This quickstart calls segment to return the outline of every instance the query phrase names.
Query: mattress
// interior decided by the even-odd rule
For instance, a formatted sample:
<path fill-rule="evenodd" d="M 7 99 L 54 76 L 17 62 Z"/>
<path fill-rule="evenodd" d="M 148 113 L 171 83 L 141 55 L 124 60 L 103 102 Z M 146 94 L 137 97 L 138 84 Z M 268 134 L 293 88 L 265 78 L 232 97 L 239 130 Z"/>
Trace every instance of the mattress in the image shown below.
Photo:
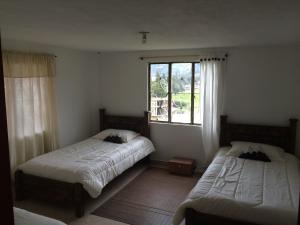
<path fill-rule="evenodd" d="M 57 220 L 52 219 L 44 216 L 33 213 L 30 212 L 22 209 L 16 208 L 14 206 L 14 219 L 15 225 L 66 225 L 66 224 Z"/>
<path fill-rule="evenodd" d="M 218 153 L 202 177 L 190 193 L 186 199 L 179 207 L 174 217 L 173 224 L 178 225 L 184 219 L 185 208 L 191 208 L 203 213 L 220 216 L 253 223 L 268 225 L 297 225 L 297 219 L 300 184 L 300 175 L 299 160 L 291 154 L 285 153 L 284 160 L 271 162 L 265 162 L 241 159 L 236 157 L 230 157 L 225 155 L 229 148 L 223 148 Z"/>
<path fill-rule="evenodd" d="M 100 195 L 104 186 L 127 169 L 134 165 L 134 164 L 154 151 L 154 147 L 151 141 L 145 137 L 139 136 L 126 143 L 118 144 L 103 141 L 92 137 L 86 140 L 34 158 L 19 166 L 18 169 L 22 170 L 24 173 L 71 183 L 81 183 L 84 189 L 88 192 L 91 197 L 95 198 Z"/>

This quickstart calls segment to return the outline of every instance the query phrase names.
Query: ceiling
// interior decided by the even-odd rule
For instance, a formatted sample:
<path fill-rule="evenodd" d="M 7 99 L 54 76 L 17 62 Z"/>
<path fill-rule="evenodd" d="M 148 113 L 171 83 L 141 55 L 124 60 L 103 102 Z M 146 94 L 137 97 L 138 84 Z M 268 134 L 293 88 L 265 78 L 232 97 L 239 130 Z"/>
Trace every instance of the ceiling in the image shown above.
<path fill-rule="evenodd" d="M 278 0 L 142 0 L 30 0 L 23 1 L 17 0 L 0 0 L 0 24 L 3 38 L 21 40 L 74 48 L 101 51 L 143 50 L 158 49 L 179 49 L 217 47 L 265 45 L 282 44 L 294 44 L 300 42 L 300 1 Z M 141 36 L 138 32 L 143 30 L 151 32 L 148 37 L 148 44 L 141 44 Z"/>

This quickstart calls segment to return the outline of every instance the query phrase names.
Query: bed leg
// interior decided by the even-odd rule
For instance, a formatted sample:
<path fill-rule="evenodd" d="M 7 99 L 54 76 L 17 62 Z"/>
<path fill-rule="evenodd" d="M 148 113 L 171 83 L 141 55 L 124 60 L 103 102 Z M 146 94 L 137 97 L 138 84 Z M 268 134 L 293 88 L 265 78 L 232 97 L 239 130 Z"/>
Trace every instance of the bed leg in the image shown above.
<path fill-rule="evenodd" d="M 74 189 L 74 199 L 75 209 L 75 213 L 77 217 L 82 217 L 84 214 L 84 190 L 82 184 L 78 183 L 76 183 Z"/>
<path fill-rule="evenodd" d="M 15 199 L 16 201 L 20 201 L 24 200 L 25 197 L 23 189 L 23 179 L 24 175 L 22 171 L 21 170 L 17 170 L 15 173 Z"/>
<path fill-rule="evenodd" d="M 186 208 L 185 217 L 185 225 L 193 225 L 192 220 L 193 222 L 192 215 L 192 210 L 188 208 L 187 210 Z"/>
<path fill-rule="evenodd" d="M 149 155 L 145 157 L 145 160 L 144 160 L 146 164 L 150 165 L 151 162 L 150 155 Z"/>

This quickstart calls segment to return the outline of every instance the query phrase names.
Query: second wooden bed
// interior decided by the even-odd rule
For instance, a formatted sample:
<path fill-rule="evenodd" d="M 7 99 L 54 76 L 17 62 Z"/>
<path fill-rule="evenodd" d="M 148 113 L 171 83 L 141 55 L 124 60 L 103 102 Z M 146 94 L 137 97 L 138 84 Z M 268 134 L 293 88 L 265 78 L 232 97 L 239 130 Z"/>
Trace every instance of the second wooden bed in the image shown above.
<path fill-rule="evenodd" d="M 230 146 L 231 141 L 239 141 L 259 143 L 263 143 L 275 146 L 281 147 L 288 153 L 294 154 L 295 150 L 296 127 L 297 123 L 297 119 L 289 119 L 289 126 L 280 126 L 260 125 L 248 124 L 234 123 L 228 122 L 226 115 L 221 116 L 220 139 L 220 147 Z M 259 225 L 257 224 L 235 219 L 231 217 L 219 216 L 198 211 L 197 211 L 192 208 L 187 208 L 185 211 L 185 221 L 186 225 L 253 225 Z M 298 213 L 299 215 L 299 208 Z M 298 223 L 299 225 L 299 218 Z"/>

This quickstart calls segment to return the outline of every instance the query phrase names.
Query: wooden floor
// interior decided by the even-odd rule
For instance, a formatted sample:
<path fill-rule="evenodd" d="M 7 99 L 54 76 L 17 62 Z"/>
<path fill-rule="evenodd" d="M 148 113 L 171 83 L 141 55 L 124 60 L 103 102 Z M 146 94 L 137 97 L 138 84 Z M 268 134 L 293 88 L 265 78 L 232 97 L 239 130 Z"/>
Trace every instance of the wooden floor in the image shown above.
<path fill-rule="evenodd" d="M 185 198 L 190 191 L 194 186 L 199 178 L 199 176 L 187 177 L 169 174 L 167 170 L 151 167 L 147 169 L 114 196 L 101 206 L 95 210 L 93 214 L 99 216 L 111 219 L 133 225 L 172 225 L 172 218 L 178 206 Z"/>

